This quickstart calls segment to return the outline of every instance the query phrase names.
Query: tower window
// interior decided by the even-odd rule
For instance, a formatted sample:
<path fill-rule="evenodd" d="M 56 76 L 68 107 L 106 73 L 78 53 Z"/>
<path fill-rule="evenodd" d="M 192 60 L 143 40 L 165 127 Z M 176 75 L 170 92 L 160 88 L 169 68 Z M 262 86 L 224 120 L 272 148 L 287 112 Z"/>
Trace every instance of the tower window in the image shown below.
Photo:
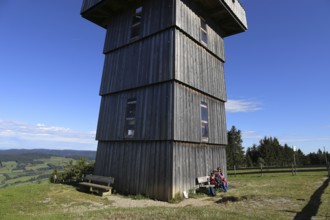
<path fill-rule="evenodd" d="M 201 42 L 202 42 L 207 45 L 208 41 L 207 30 L 207 26 L 205 21 L 202 17 L 201 19 L 201 30 L 200 28 L 201 32 Z"/>
<path fill-rule="evenodd" d="M 141 24 L 142 12 L 143 8 L 142 6 L 135 8 L 135 13 L 132 20 L 131 30 L 131 34 L 130 38 L 132 42 L 133 41 L 139 38 L 140 34 L 140 30 Z"/>
<path fill-rule="evenodd" d="M 133 138 L 135 133 L 135 128 L 136 110 L 136 98 L 131 98 L 133 99 L 128 99 L 127 103 L 126 112 L 125 130 L 125 137 L 128 138 Z"/>
<path fill-rule="evenodd" d="M 208 118 L 208 107 L 207 103 L 202 101 L 200 106 L 201 108 L 201 141 L 204 142 L 208 142 L 209 135 Z"/>

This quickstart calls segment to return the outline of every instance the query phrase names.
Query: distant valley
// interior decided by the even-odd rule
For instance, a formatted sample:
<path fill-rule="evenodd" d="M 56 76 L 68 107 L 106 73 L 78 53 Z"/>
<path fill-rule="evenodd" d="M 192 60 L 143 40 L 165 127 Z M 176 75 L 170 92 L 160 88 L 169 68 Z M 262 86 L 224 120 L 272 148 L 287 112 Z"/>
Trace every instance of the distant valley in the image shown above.
<path fill-rule="evenodd" d="M 14 185 L 27 183 L 32 182 L 36 182 L 46 180 L 56 167 L 59 170 L 61 170 L 68 164 L 73 160 L 77 160 L 83 157 L 84 158 L 89 161 L 95 161 L 96 151 L 88 151 L 66 150 L 58 150 L 36 149 L 26 150 L 28 149 L 12 149 L 10 150 L 0 150 L 0 188 L 3 188 Z"/>

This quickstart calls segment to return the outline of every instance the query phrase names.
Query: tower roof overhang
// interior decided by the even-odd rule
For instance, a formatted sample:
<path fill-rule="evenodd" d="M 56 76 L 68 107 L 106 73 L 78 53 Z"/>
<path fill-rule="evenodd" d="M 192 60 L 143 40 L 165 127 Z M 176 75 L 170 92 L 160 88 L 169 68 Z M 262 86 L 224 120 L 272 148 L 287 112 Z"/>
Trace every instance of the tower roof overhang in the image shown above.
<path fill-rule="evenodd" d="M 245 11 L 241 4 L 238 0 L 190 0 L 195 2 L 203 8 L 207 13 L 216 23 L 220 27 L 223 32 L 223 37 L 225 37 L 246 31 L 247 29 L 247 24 Z M 84 0 L 82 5 L 81 12 L 82 17 L 104 28 L 106 28 L 109 22 L 113 16 L 119 13 L 123 10 L 129 7 L 139 4 L 142 0 Z"/>
<path fill-rule="evenodd" d="M 141 0 L 84 0 L 83 3 L 81 10 L 81 15 L 86 19 L 106 29 L 109 22 L 113 17 L 115 15 L 119 13 L 123 10 L 134 5 L 140 4 Z"/>
<path fill-rule="evenodd" d="M 225 37 L 243 32 L 247 30 L 247 25 L 246 14 L 244 9 L 239 1 L 240 0 L 192 0 L 200 5 L 221 29 L 223 32 L 223 37 Z"/>

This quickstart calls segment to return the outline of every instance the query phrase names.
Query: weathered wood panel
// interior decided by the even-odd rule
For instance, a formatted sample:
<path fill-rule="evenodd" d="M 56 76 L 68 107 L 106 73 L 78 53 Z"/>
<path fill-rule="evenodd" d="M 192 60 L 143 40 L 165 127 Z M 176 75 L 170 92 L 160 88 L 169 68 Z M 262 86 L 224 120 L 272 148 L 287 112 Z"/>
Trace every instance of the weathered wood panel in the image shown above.
<path fill-rule="evenodd" d="M 193 2 L 188 0 L 177 0 L 176 3 L 176 25 L 182 30 L 190 37 L 192 38 L 202 46 L 204 46 L 218 57 L 224 61 L 225 60 L 224 45 L 223 39 L 221 37 L 221 31 L 217 25 L 215 25 L 213 21 L 209 17 L 208 13 L 203 11 L 200 7 Z M 208 40 L 207 45 L 201 43 L 201 17 L 206 20 L 207 26 L 207 32 Z"/>
<path fill-rule="evenodd" d="M 174 25 L 175 23 L 175 8 L 174 8 L 176 0 L 150 0 L 148 1 L 144 1 L 143 4 L 143 8 L 144 12 L 142 16 L 142 37 L 145 37 L 156 32 L 158 32 Z"/>
<path fill-rule="evenodd" d="M 149 142 L 104 142 L 100 141 L 98 145 L 95 168 L 95 174 L 97 175 L 110 176 L 115 178 L 114 188 L 119 191 L 131 194 L 143 194 L 151 198 L 167 201 L 172 198 L 172 144 L 169 142 L 157 142 L 153 141 Z"/>
<path fill-rule="evenodd" d="M 226 91 L 224 75 L 224 62 L 214 56 L 210 53 L 203 47 L 196 43 L 180 31 L 176 31 L 175 36 L 175 78 L 180 81 L 188 85 L 213 96 L 221 100 L 226 101 Z"/>
<path fill-rule="evenodd" d="M 135 43 L 128 46 L 112 52 L 106 55 L 101 86 L 100 93 L 102 95 L 138 87 L 150 84 L 157 83 L 169 80 L 173 78 L 174 60 L 174 29 L 170 29 L 168 30 L 141 41 Z"/>
<path fill-rule="evenodd" d="M 227 175 L 226 168 L 226 155 L 225 146 L 217 145 L 196 144 L 186 143 L 174 142 L 173 151 L 173 197 L 177 193 L 181 193 L 184 191 L 188 191 L 196 187 L 196 178 L 200 176 L 204 176 L 209 175 L 212 170 L 220 166 L 224 172 L 225 177 Z"/>
<path fill-rule="evenodd" d="M 100 141 L 119 140 L 125 140 L 125 127 L 127 100 L 131 98 L 136 98 L 136 119 L 134 140 L 169 140 L 173 139 L 172 121 L 173 115 L 173 83 L 165 83 L 138 89 L 114 94 L 102 97 L 97 132 L 96 139 Z"/>
<path fill-rule="evenodd" d="M 227 143 L 227 134 L 224 102 L 217 100 L 206 95 L 200 93 L 188 87 L 176 82 L 174 92 L 174 140 L 178 141 L 197 142 L 201 143 L 201 112 L 200 107 L 201 101 L 205 101 L 208 105 L 208 112 L 209 118 L 208 122 L 209 126 L 209 142 L 207 143 L 226 145 Z"/>
<path fill-rule="evenodd" d="M 121 12 L 123 13 L 118 14 L 115 16 L 113 18 L 109 23 L 107 27 L 107 31 L 104 46 L 103 52 L 106 54 L 107 53 L 111 50 L 129 43 L 130 35 L 130 29 L 132 22 L 133 13 L 135 12 L 133 7 L 132 9 Z"/>
<path fill-rule="evenodd" d="M 142 4 L 143 9 L 142 12 L 141 28 L 140 33 L 140 39 L 156 33 L 161 31 L 174 25 L 175 24 L 174 1 L 176 0 L 160 0 L 156 1 L 143 1 Z M 133 16 L 135 12 L 135 8 L 131 8 L 115 16 L 110 22 L 107 29 L 107 33 L 104 48 L 104 53 L 108 53 L 108 52 L 117 48 L 125 45 L 131 43 L 130 37 L 132 20 Z"/>
<path fill-rule="evenodd" d="M 96 138 L 101 141 L 118 140 L 125 140 L 125 115 L 128 99 L 133 98 L 137 99 L 135 140 L 172 140 L 194 142 L 201 142 L 201 125 L 200 106 L 202 100 L 208 103 L 209 119 L 209 143 L 216 144 L 227 144 L 225 110 L 223 102 L 200 93 L 190 88 L 179 83 L 174 83 L 175 89 L 173 90 L 173 83 L 166 83 L 120 93 L 102 97 Z"/>
<path fill-rule="evenodd" d="M 114 187 L 116 190 L 132 194 L 143 194 L 149 197 L 167 201 L 172 198 L 178 193 L 196 188 L 196 177 L 208 175 L 214 169 L 220 166 L 224 172 L 225 177 L 227 175 L 226 168 L 226 157 L 225 146 L 217 145 L 198 144 L 174 142 L 166 142 L 153 141 L 147 142 L 99 142 L 95 167 L 95 174 L 114 177 L 115 181 Z"/>

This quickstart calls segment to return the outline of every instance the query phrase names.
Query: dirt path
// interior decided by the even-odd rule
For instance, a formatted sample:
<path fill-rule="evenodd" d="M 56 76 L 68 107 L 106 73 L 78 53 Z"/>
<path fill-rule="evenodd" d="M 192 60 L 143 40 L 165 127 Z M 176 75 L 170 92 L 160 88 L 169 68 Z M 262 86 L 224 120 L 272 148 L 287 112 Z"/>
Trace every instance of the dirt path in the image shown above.
<path fill-rule="evenodd" d="M 197 199 L 193 198 L 186 199 L 181 202 L 177 204 L 169 203 L 167 202 L 157 201 L 149 199 L 145 199 L 137 200 L 130 198 L 126 198 L 116 195 L 107 196 L 107 197 L 112 203 L 113 201 L 112 206 L 117 207 L 129 208 L 134 207 L 179 207 L 192 206 L 197 207 L 208 206 L 214 204 L 214 201 L 210 200 L 208 197 L 198 198 Z"/>

